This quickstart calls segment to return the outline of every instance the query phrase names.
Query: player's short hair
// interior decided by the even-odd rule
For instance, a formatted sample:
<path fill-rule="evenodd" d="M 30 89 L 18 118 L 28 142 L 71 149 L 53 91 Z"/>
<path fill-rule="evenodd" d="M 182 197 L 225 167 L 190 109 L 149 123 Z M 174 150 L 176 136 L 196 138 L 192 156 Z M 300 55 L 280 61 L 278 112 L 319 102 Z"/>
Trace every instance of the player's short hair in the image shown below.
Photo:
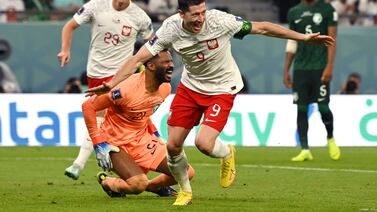
<path fill-rule="evenodd" d="M 189 7 L 192 6 L 198 5 L 206 1 L 204 0 L 178 0 L 178 9 L 184 12 L 188 12 L 189 11 Z"/>
<path fill-rule="evenodd" d="M 348 77 L 348 79 L 352 78 L 356 78 L 360 80 L 361 80 L 361 75 L 359 73 L 353 72 L 354 73 L 350 73 Z"/>
<path fill-rule="evenodd" d="M 168 49 L 162 49 L 164 50 L 160 51 L 161 52 L 157 54 L 148 60 L 144 63 L 144 66 L 147 67 L 147 64 L 151 62 L 155 62 L 159 57 L 159 54 L 162 52 L 167 52 L 170 50 Z"/>

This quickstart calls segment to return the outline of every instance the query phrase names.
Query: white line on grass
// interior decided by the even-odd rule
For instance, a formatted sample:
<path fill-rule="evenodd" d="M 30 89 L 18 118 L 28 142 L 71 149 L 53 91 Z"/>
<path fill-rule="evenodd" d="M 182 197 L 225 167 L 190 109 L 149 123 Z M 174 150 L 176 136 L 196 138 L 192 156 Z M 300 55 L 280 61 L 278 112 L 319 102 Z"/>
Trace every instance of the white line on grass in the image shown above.
<path fill-rule="evenodd" d="M 294 170 L 314 171 L 323 172 L 343 172 L 362 173 L 377 173 L 377 170 L 370 170 L 350 169 L 342 169 L 322 168 L 318 168 L 312 167 L 314 168 L 306 167 L 284 166 L 266 165 L 257 165 L 247 164 L 243 164 L 241 165 L 237 165 L 237 167 L 252 168 L 272 169 Z M 218 166 L 220 165 L 214 164 L 193 164 L 194 168 L 196 166 Z"/>
<path fill-rule="evenodd" d="M 350 169 L 341 169 L 325 168 L 305 167 L 287 166 L 265 165 L 240 164 L 242 165 L 237 165 L 237 167 L 250 168 L 272 169 L 294 170 L 305 171 L 329 172 L 339 172 L 360 173 L 376 173 L 377 175 L 377 170 L 372 170 Z M 71 158 L 45 157 L 16 157 L 12 158 L 6 157 L 0 157 L 0 161 L 10 161 L 15 160 L 20 161 L 33 161 L 37 160 L 52 161 L 71 161 L 75 160 L 75 158 Z M 195 167 L 196 166 L 212 167 L 219 166 L 218 164 L 200 163 L 191 164 Z M 91 159 L 90 159 L 89 161 L 96 161 Z"/>

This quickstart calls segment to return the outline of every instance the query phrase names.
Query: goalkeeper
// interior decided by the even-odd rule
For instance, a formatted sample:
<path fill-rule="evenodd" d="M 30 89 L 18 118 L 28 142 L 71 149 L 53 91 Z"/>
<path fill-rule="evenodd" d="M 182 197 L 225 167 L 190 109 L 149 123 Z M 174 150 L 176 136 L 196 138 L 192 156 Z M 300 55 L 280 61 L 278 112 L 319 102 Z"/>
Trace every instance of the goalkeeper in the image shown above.
<path fill-rule="evenodd" d="M 88 131 L 93 143 L 98 163 L 104 170 L 114 172 L 120 177 L 110 177 L 104 172 L 97 173 L 97 179 L 106 193 L 112 197 L 124 196 L 126 194 L 138 194 L 146 190 L 159 194 L 161 196 L 167 196 L 176 195 L 176 191 L 168 186 L 176 184 L 168 167 L 166 156 L 167 152 L 166 146 L 159 137 L 155 135 L 149 127 L 148 121 L 152 114 L 170 93 L 171 87 L 169 83 L 171 79 L 174 65 L 170 54 L 166 49 L 145 63 L 145 72 L 134 74 L 120 84 L 109 93 L 99 96 L 94 96 L 83 103 L 82 108 L 84 118 Z M 96 111 L 99 111 L 107 109 L 103 122 L 98 129 L 96 119 Z M 160 172 L 160 175 L 151 180 L 148 180 L 146 173 L 152 171 Z M 190 178 L 194 176 L 194 171 L 191 166 L 187 166 Z"/>

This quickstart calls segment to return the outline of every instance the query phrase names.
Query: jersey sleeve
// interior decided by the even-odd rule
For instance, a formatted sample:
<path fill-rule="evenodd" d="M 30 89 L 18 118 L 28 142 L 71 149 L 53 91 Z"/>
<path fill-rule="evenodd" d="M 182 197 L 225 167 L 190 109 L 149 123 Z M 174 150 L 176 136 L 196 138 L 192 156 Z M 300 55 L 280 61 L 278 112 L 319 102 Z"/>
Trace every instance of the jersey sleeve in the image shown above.
<path fill-rule="evenodd" d="M 90 1 L 85 4 L 75 13 L 73 17 L 76 22 L 80 25 L 84 23 L 88 23 L 92 18 L 94 13 L 95 7 L 95 1 Z"/>
<path fill-rule="evenodd" d="M 141 23 L 140 30 L 138 34 L 142 39 L 147 40 L 150 38 L 154 30 L 153 29 L 152 21 L 151 20 L 149 16 L 145 13 L 141 16 L 143 17 L 141 21 Z"/>
<path fill-rule="evenodd" d="M 225 30 L 233 36 L 237 33 L 239 33 L 242 29 L 243 25 L 245 21 L 240 17 L 239 16 L 235 16 L 231 14 L 220 11 L 215 11 L 217 12 L 216 15 L 220 23 L 224 30 Z"/>
<path fill-rule="evenodd" d="M 294 30 L 295 30 L 295 26 L 293 14 L 292 10 L 289 10 L 287 16 L 288 25 L 289 29 Z"/>
<path fill-rule="evenodd" d="M 335 10 L 333 6 L 330 4 L 328 4 L 329 9 L 328 10 L 328 16 L 327 14 L 328 20 L 327 20 L 328 22 L 328 26 L 337 26 L 338 22 L 338 14 Z"/>
<path fill-rule="evenodd" d="M 83 115 L 86 126 L 93 144 L 97 144 L 107 140 L 107 136 L 104 134 L 98 129 L 96 117 L 96 112 L 104 109 L 110 106 L 111 104 L 111 100 L 108 93 L 104 95 L 98 96 L 91 97 L 93 98 L 88 99 L 83 103 L 82 108 Z"/>
<path fill-rule="evenodd" d="M 159 52 L 163 50 L 171 47 L 172 42 L 173 38 L 174 28 L 170 27 L 170 24 L 166 22 L 163 22 L 162 26 L 158 29 L 153 37 L 149 39 L 149 40 L 145 45 L 146 47 L 150 52 L 153 56 L 157 55 Z"/>

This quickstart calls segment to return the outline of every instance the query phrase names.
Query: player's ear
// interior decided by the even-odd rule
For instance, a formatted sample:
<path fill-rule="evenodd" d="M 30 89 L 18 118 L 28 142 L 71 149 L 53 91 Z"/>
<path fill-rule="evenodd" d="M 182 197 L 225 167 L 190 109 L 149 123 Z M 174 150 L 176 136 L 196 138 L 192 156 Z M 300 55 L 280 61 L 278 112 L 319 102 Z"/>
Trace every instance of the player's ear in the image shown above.
<path fill-rule="evenodd" d="M 183 18 L 184 14 L 185 14 L 184 11 L 180 10 L 178 10 L 178 12 L 181 18 Z"/>
<path fill-rule="evenodd" d="M 154 71 L 156 67 L 155 63 L 151 62 L 147 62 L 146 64 L 146 68 L 149 70 Z"/>

